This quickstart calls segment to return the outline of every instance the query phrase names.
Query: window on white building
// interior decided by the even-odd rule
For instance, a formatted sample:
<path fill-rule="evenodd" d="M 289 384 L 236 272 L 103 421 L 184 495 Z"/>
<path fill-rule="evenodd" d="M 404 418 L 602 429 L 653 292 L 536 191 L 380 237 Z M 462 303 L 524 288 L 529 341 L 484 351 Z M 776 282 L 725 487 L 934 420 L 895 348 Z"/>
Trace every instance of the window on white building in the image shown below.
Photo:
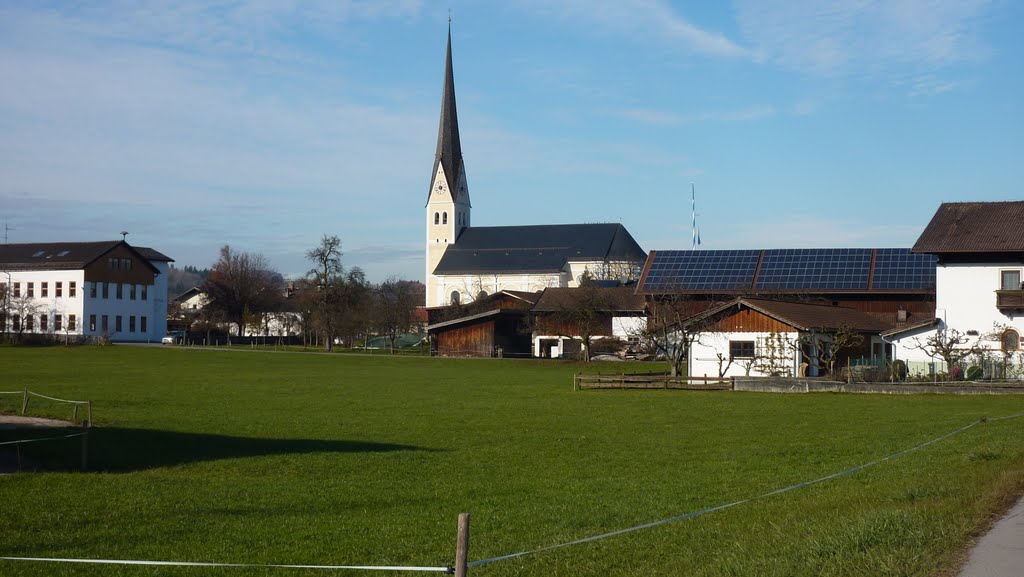
<path fill-rule="evenodd" d="M 1000 272 L 1001 276 L 1001 290 L 1019 290 L 1022 288 L 1021 281 L 1021 270 L 1003 270 Z"/>
<path fill-rule="evenodd" d="M 450 304 L 454 305 L 458 305 L 460 302 L 460 295 L 458 291 L 452 291 L 450 295 Z"/>
<path fill-rule="evenodd" d="M 63 285 L 62 281 L 56 281 L 55 284 L 55 297 L 58 298 L 62 298 L 63 294 Z"/>
<path fill-rule="evenodd" d="M 68 314 L 68 331 L 72 331 L 76 330 L 76 315 L 72 314 Z"/>
<path fill-rule="evenodd" d="M 76 297 L 76 281 L 70 281 L 68 287 L 68 295 L 71 299 Z"/>
<path fill-rule="evenodd" d="M 755 357 L 755 341 L 729 341 L 730 353 L 730 359 L 747 359 Z"/>
<path fill-rule="evenodd" d="M 1011 352 L 1015 352 L 1020 350 L 1020 334 L 1014 329 L 1008 329 L 1003 332 L 1001 339 L 1001 350 L 1008 353 Z"/>
<path fill-rule="evenodd" d="M 43 280 L 40 284 L 40 288 L 41 298 L 47 298 L 48 296 L 48 282 Z"/>

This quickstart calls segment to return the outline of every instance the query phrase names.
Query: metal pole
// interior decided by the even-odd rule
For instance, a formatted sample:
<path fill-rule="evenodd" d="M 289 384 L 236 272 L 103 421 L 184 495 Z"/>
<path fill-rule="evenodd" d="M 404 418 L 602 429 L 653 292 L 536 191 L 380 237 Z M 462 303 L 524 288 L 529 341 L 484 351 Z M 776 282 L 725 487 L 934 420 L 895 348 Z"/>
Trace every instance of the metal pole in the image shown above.
<path fill-rule="evenodd" d="M 88 458 L 88 440 L 90 423 L 86 422 L 82 424 L 81 447 L 81 469 L 83 472 L 87 470 Z"/>
<path fill-rule="evenodd" d="M 456 577 L 466 577 L 468 573 L 469 524 L 469 513 L 460 513 L 458 519 L 457 544 L 455 564 L 454 568 Z"/>

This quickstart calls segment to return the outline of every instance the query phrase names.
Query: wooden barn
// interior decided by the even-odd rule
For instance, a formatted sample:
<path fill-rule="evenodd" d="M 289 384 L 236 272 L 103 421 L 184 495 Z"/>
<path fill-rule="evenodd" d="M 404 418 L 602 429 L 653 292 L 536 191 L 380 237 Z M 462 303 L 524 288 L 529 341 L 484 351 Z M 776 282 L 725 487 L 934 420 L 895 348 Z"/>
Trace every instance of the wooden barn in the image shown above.
<path fill-rule="evenodd" d="M 531 356 L 530 310 L 539 298 L 540 293 L 513 291 L 502 291 L 463 306 L 433 307 L 426 309 L 430 323 L 427 328 L 430 338 L 432 354 L 442 356 L 511 357 L 526 357 Z"/>

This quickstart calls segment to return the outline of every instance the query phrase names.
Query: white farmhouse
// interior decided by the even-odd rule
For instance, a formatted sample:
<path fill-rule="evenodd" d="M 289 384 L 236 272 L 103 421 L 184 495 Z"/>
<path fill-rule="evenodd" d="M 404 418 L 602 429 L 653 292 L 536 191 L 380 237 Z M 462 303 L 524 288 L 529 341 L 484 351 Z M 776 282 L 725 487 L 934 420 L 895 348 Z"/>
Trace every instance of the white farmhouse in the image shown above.
<path fill-rule="evenodd" d="M 858 333 L 863 337 L 862 345 L 853 350 L 839 351 L 836 368 L 846 366 L 846 358 L 871 354 L 881 343 L 878 333 L 889 326 L 884 321 L 856 309 L 832 305 L 747 298 L 738 298 L 687 319 L 682 327 L 691 334 L 687 362 L 690 376 L 821 376 L 826 367 L 818 367 L 820 355 L 816 347 L 829 347 L 835 334 L 842 329 Z"/>
<path fill-rule="evenodd" d="M 14 244 L 0 244 L 0 332 L 19 335 L 48 335 L 68 337 L 106 337 L 114 341 L 159 341 L 166 332 L 167 298 L 167 270 L 172 259 L 153 249 L 133 246 L 123 241 Z"/>
<path fill-rule="evenodd" d="M 1016 364 L 1023 362 L 1021 337 L 1024 332 L 1024 209 L 1024 201 L 1003 202 L 968 202 L 942 203 L 913 248 L 913 252 L 936 255 L 938 259 L 936 274 L 936 320 L 885 334 L 894 342 L 896 358 L 912 361 L 934 361 L 918 345 L 934 335 L 954 330 L 970 339 L 965 346 L 978 345 L 990 355 L 1001 356 Z"/>

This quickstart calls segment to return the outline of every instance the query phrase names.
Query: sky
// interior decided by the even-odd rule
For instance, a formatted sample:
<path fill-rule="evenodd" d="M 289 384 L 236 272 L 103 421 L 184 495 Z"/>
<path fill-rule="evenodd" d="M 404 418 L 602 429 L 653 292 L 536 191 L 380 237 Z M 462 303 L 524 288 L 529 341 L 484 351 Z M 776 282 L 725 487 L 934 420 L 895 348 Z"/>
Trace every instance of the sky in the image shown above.
<path fill-rule="evenodd" d="M 210 267 L 221 246 L 263 254 L 284 276 L 298 277 L 311 267 L 304 255 L 325 233 L 342 238 L 344 267 L 362 267 L 371 280 L 424 278 L 425 206 L 434 158 L 449 12 L 461 139 L 476 226 L 621 221 L 645 250 L 692 248 L 692 187 L 702 248 L 911 247 L 941 201 L 1024 200 L 1024 39 L 1024 3 L 1011 0 L 739 0 L 724 2 L 645 0 L 456 0 L 150 1 L 54 2 L 8 0 L 0 6 L 0 227 L 10 243 L 120 239 L 166 253 L 180 266 Z"/>

